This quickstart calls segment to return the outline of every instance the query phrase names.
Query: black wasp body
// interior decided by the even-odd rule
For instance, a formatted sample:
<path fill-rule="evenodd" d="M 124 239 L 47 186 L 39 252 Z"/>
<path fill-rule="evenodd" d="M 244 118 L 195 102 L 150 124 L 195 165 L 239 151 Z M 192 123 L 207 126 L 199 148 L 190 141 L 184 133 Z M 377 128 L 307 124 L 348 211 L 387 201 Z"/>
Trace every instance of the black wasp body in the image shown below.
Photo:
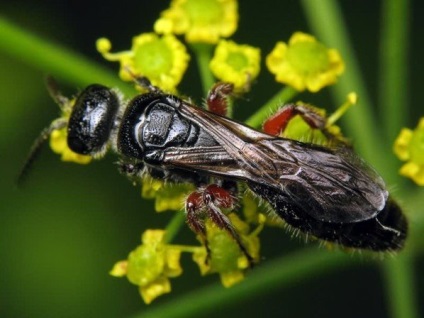
<path fill-rule="evenodd" d="M 347 147 L 340 146 L 329 148 L 278 137 L 263 133 L 224 117 L 195 106 L 175 96 L 166 94 L 151 86 L 150 92 L 138 95 L 126 104 L 122 103 L 114 91 L 100 85 L 92 85 L 79 94 L 68 123 L 68 145 L 74 152 L 96 156 L 109 146 L 121 156 L 123 171 L 132 176 L 141 175 L 143 169 L 159 172 L 173 180 L 172 176 L 176 175 L 199 180 L 212 177 L 226 181 L 242 181 L 257 195 L 265 200 L 286 223 L 306 234 L 345 246 L 380 251 L 394 251 L 403 247 L 407 232 L 407 222 L 399 207 L 390 198 L 382 179 Z M 209 214 L 219 226 L 228 231 L 237 241 L 246 254 L 238 237 L 223 214 L 216 211 L 210 195 L 203 198 L 204 204 L 211 210 Z M 189 226 L 198 233 L 205 234 L 204 224 L 196 219 L 196 200 L 192 200 L 186 205 Z"/>

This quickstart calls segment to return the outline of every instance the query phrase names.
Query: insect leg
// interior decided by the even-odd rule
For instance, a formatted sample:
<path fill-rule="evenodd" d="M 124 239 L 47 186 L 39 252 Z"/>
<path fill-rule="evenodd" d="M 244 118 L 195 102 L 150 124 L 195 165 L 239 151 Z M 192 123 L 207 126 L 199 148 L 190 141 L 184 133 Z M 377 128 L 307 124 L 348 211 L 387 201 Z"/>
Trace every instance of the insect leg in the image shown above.
<path fill-rule="evenodd" d="M 117 162 L 119 172 L 125 175 L 130 179 L 140 177 L 141 173 L 144 171 L 145 167 L 143 163 L 144 162 L 128 162 L 121 160 Z"/>
<path fill-rule="evenodd" d="M 162 93 L 161 89 L 156 86 L 153 85 L 147 77 L 141 76 L 135 76 L 134 79 L 135 83 L 141 87 L 146 88 L 149 92 L 153 92 Z"/>
<path fill-rule="evenodd" d="M 139 75 L 134 74 L 129 67 L 125 67 L 125 69 L 130 75 L 133 79 L 136 84 L 142 88 L 146 89 L 150 92 L 162 93 L 162 90 L 158 87 L 153 85 L 149 79 L 145 76 Z"/>
<path fill-rule="evenodd" d="M 207 239 L 206 232 L 206 228 L 204 223 L 203 214 L 204 205 L 202 193 L 197 191 L 195 191 L 189 195 L 186 201 L 185 209 L 186 215 L 186 219 L 187 223 L 191 230 L 199 236 L 203 242 L 207 252 L 207 256 L 206 260 L 208 261 L 210 259 L 211 253 Z"/>
<path fill-rule="evenodd" d="M 229 219 L 221 210 L 221 208 L 233 208 L 234 203 L 234 199 L 230 193 L 226 190 L 214 184 L 212 184 L 205 189 L 203 193 L 203 201 L 206 206 L 207 212 L 212 222 L 217 225 L 221 229 L 227 231 L 232 237 L 235 241 L 240 249 L 247 259 L 251 268 L 254 264 L 254 259 L 249 253 L 246 248 L 241 241 L 241 239 L 237 232 L 236 232 Z"/>
<path fill-rule="evenodd" d="M 228 102 L 227 98 L 232 94 L 234 89 L 234 85 L 230 83 L 218 82 L 213 86 L 209 92 L 206 100 L 208 108 L 208 110 L 218 115 L 225 116 L 227 115 L 228 106 Z"/>
<path fill-rule="evenodd" d="M 316 112 L 310 107 L 303 105 L 287 104 L 276 113 L 266 120 L 263 125 L 263 131 L 269 134 L 277 136 L 281 134 L 286 128 L 291 119 L 296 115 L 300 115 L 303 119 L 311 128 L 316 129 L 322 130 L 324 132 L 327 123 L 327 119 Z"/>
<path fill-rule="evenodd" d="M 187 222 L 192 231 L 199 235 L 204 239 L 206 239 L 206 230 L 204 222 L 201 214 L 204 207 L 202 194 L 197 191 L 192 193 L 188 197 L 186 201 L 185 210 L 186 212 Z"/>

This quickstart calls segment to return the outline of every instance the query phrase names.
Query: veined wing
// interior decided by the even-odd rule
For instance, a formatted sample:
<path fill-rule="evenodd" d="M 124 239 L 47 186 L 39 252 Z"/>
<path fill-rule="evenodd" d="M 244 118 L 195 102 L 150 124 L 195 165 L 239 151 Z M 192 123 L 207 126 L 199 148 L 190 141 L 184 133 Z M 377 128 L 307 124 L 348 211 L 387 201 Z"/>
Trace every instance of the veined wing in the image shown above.
<path fill-rule="evenodd" d="M 363 221 L 372 218 L 384 209 L 388 196 L 383 180 L 376 172 L 369 167 L 349 149 L 345 148 L 330 149 L 283 139 L 260 141 L 258 147 L 263 147 L 272 150 L 268 153 L 273 153 L 273 160 L 277 170 L 275 176 L 278 180 L 278 186 L 293 203 L 303 207 L 306 212 L 319 221 L 339 223 L 349 223 Z"/>
<path fill-rule="evenodd" d="M 218 143 L 222 147 L 221 151 L 228 159 L 232 157 L 232 169 L 237 172 L 234 177 L 261 184 L 265 184 L 283 192 L 293 203 L 303 207 L 313 217 L 319 221 L 337 223 L 351 223 L 358 222 L 372 218 L 384 208 L 388 197 L 388 193 L 381 178 L 349 149 L 345 148 L 332 149 L 281 138 L 277 138 L 257 131 L 228 119 L 187 104 L 182 104 L 179 110 L 185 117 L 205 129 Z M 206 163 L 202 169 L 211 173 L 219 173 L 215 163 L 211 165 Z M 165 160 L 171 164 L 173 160 L 165 155 Z"/>

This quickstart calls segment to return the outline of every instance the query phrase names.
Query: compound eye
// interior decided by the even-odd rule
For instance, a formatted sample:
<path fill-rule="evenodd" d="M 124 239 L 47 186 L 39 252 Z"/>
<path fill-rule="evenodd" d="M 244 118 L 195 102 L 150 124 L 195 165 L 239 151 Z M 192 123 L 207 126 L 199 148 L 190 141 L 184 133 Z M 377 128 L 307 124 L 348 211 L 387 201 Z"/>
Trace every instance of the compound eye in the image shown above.
<path fill-rule="evenodd" d="M 87 87 L 78 97 L 72 110 L 68 125 L 68 145 L 71 150 L 77 153 L 87 155 L 93 155 L 101 151 L 108 142 L 113 125 L 119 106 L 119 100 L 116 94 L 108 88 L 101 85 L 95 84 Z"/>

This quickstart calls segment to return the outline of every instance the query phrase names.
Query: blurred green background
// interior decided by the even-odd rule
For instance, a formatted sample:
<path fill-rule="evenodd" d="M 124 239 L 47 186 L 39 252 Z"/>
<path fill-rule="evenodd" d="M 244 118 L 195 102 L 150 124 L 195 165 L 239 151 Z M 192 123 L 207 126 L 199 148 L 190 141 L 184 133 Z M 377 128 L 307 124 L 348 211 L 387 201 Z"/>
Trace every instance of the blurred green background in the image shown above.
<path fill-rule="evenodd" d="M 48 95 L 43 80 L 46 72 L 0 51 L 0 208 L 0 317 L 125 317 L 151 309 L 142 302 L 136 287 L 124 280 L 111 277 L 108 272 L 116 261 L 123 259 L 139 242 L 141 232 L 148 228 L 164 228 L 172 216 L 172 212 L 160 214 L 153 213 L 153 202 L 141 199 L 139 190 L 118 173 L 114 163 L 117 158 L 110 154 L 103 160 L 84 166 L 60 162 L 59 158 L 45 148 L 23 188 L 16 188 L 15 179 L 34 138 L 58 113 L 58 109 Z M 116 71 L 118 66 L 102 60 L 94 45 L 96 39 L 104 35 L 112 40 L 114 51 L 128 49 L 133 35 L 150 31 L 160 12 L 168 6 L 168 1 L 124 0 L 114 3 L 98 1 L 50 1 L 20 0 L 0 2 L 0 14 L 19 26 L 102 64 L 104 68 Z M 275 286 L 267 293 L 258 295 L 248 302 L 238 302 L 214 312 L 203 312 L 203 317 L 255 316 L 261 314 L 290 317 L 386 317 L 390 314 L 381 273 L 375 263 L 363 260 L 357 265 L 299 281 L 287 288 Z M 260 47 L 265 56 L 278 40 L 286 40 L 297 30 L 311 32 L 299 2 L 270 0 L 261 2 L 244 0 L 240 2 L 240 22 L 234 40 Z M 339 1 L 372 101 L 377 102 L 381 1 Z M 423 19 L 424 9 L 420 1 L 411 1 L 410 32 L 409 65 L 411 69 L 408 88 L 411 107 L 408 117 L 410 127 L 415 127 L 418 117 L 424 113 L 421 97 L 424 67 Z M 200 277 L 198 270 L 187 255 L 183 260 L 184 275 L 172 281 L 173 292 L 156 300 L 150 307 L 156 308 L 188 292 L 195 291 L 219 280 L 218 276 Z M 236 118 L 244 119 L 273 95 L 280 87 L 265 68 L 251 91 L 235 110 Z M 305 244 L 279 229 L 266 229 L 262 236 L 263 264 L 297 249 L 305 249 Z M 179 88 L 199 102 L 203 95 L 193 59 L 188 74 Z M 421 254 L 414 263 L 416 289 L 420 312 L 424 316 L 424 260 Z M 303 94 L 298 98 L 332 108 L 328 88 L 316 95 Z M 194 236 L 185 227 L 175 240 L 184 243 L 194 243 Z M 64 92 L 69 95 L 81 89 L 59 77 Z"/>

